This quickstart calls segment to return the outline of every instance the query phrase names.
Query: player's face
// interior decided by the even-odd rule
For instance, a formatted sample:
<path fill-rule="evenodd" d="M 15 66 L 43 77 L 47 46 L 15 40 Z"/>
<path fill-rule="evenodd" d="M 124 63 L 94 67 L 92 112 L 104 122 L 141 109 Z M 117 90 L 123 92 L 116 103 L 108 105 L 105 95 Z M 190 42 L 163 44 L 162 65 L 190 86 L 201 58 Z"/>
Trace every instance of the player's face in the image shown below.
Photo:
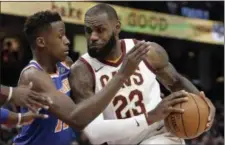
<path fill-rule="evenodd" d="M 107 14 L 99 14 L 101 15 L 93 16 L 86 16 L 85 19 L 85 32 L 87 40 L 88 50 L 88 52 L 90 56 L 98 59 L 103 59 L 110 54 L 110 53 L 116 44 L 116 40 L 114 31 L 113 30 L 113 26 L 108 19 L 108 18 Z"/>
<path fill-rule="evenodd" d="M 69 48 L 68 46 L 70 43 L 68 39 L 65 34 L 65 25 L 62 21 L 59 21 L 51 23 L 51 28 L 47 34 L 45 41 L 47 50 L 49 54 L 52 58 L 56 59 L 56 61 L 64 61 L 69 52 Z"/>

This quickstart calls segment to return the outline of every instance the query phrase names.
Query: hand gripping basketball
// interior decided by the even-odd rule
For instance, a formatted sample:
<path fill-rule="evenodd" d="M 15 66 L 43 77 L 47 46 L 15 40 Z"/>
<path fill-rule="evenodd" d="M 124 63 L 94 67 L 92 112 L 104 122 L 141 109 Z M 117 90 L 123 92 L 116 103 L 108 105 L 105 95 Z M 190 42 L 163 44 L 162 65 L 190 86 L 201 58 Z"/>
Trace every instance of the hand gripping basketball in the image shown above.
<path fill-rule="evenodd" d="M 201 91 L 200 93 L 200 97 L 207 103 L 210 111 L 208 118 L 208 121 L 205 131 L 208 131 L 211 127 L 213 123 L 215 116 L 216 110 L 214 106 L 209 99 L 205 96 L 204 92 Z"/>
<path fill-rule="evenodd" d="M 171 113 L 182 113 L 185 111 L 182 109 L 178 108 L 174 108 L 171 106 L 175 106 L 173 105 L 188 101 L 188 98 L 186 97 L 188 93 L 186 91 L 182 90 L 182 91 L 175 92 L 166 97 L 157 105 L 155 109 L 148 113 L 153 117 L 151 118 L 153 122 L 156 122 L 164 119 Z"/>

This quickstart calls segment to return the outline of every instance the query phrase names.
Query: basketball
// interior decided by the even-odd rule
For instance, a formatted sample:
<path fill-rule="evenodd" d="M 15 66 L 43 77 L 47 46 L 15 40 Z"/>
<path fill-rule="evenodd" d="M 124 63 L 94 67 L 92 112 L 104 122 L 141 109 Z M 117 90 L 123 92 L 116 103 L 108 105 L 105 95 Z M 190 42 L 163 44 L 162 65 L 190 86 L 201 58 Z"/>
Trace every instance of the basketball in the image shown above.
<path fill-rule="evenodd" d="M 165 120 L 165 126 L 167 130 L 176 136 L 185 139 L 191 139 L 196 137 L 202 134 L 204 131 L 206 127 L 208 120 L 209 113 L 209 109 L 207 103 L 200 97 L 194 94 L 189 93 L 188 97 L 188 101 L 186 102 L 174 105 L 173 107 L 180 108 L 184 109 L 184 113 L 171 113 Z"/>

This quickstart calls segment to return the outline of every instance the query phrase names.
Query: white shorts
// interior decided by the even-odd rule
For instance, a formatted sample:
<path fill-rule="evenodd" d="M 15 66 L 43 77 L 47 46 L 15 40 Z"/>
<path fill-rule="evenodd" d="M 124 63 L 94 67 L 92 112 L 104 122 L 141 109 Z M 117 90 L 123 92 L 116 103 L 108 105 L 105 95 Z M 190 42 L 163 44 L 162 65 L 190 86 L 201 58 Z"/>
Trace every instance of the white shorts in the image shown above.
<path fill-rule="evenodd" d="M 173 136 L 168 132 L 165 133 L 156 135 L 144 140 L 144 141 L 141 142 L 140 145 L 154 144 L 155 145 L 155 144 L 170 145 L 178 144 L 181 145 L 185 145 L 185 141 L 184 140 L 177 137 Z"/>
<path fill-rule="evenodd" d="M 173 144 L 185 145 L 185 141 L 184 140 L 173 135 L 167 131 L 164 125 L 164 122 L 162 121 L 159 122 L 154 124 L 150 127 L 142 132 L 131 137 L 115 141 L 116 142 L 108 142 L 109 145 L 125 144 L 136 145 L 146 145 L 150 144 L 155 145 L 161 145 L 159 144 L 166 145 L 175 145 Z"/>

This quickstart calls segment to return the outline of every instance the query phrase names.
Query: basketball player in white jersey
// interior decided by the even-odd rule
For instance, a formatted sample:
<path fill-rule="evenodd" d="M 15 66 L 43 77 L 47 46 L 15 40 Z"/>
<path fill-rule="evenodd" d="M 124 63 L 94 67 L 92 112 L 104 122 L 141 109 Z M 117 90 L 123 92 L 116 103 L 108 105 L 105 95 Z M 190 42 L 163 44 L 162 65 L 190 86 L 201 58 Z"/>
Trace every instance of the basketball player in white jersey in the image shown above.
<path fill-rule="evenodd" d="M 160 97 L 160 91 L 159 84 L 156 79 L 157 78 L 172 92 L 183 90 L 202 96 L 208 103 L 210 110 L 209 122 L 206 127 L 206 130 L 210 128 L 214 119 L 215 109 L 210 100 L 206 98 L 203 92 L 200 93 L 192 83 L 178 73 L 173 66 L 169 62 L 167 53 L 162 47 L 155 43 L 149 42 L 145 42 L 146 47 L 150 48 L 146 61 L 142 61 L 137 69 L 129 79 L 127 79 L 122 88 L 117 93 L 114 98 L 102 114 L 89 124 L 83 131 L 93 144 L 101 144 L 106 142 L 110 144 L 185 144 L 185 141 L 172 135 L 165 130 L 163 119 L 171 112 L 166 109 L 173 109 L 171 104 L 164 103 L 172 96 L 166 97 L 163 101 Z M 119 69 L 126 53 L 130 51 L 138 41 L 131 39 L 120 40 L 119 36 L 121 25 L 117 15 L 114 9 L 108 5 L 104 4 L 98 4 L 87 11 L 85 15 L 85 32 L 88 44 L 88 53 L 84 54 L 71 68 L 70 83 L 75 101 L 78 103 L 90 97 L 95 93 L 99 92 L 113 77 Z M 142 121 L 141 115 L 146 116 L 147 121 Z M 130 121 L 132 118 L 137 120 L 136 124 Z M 179 100 L 173 103 L 179 103 Z M 151 118 L 148 117 L 150 113 Z"/>

